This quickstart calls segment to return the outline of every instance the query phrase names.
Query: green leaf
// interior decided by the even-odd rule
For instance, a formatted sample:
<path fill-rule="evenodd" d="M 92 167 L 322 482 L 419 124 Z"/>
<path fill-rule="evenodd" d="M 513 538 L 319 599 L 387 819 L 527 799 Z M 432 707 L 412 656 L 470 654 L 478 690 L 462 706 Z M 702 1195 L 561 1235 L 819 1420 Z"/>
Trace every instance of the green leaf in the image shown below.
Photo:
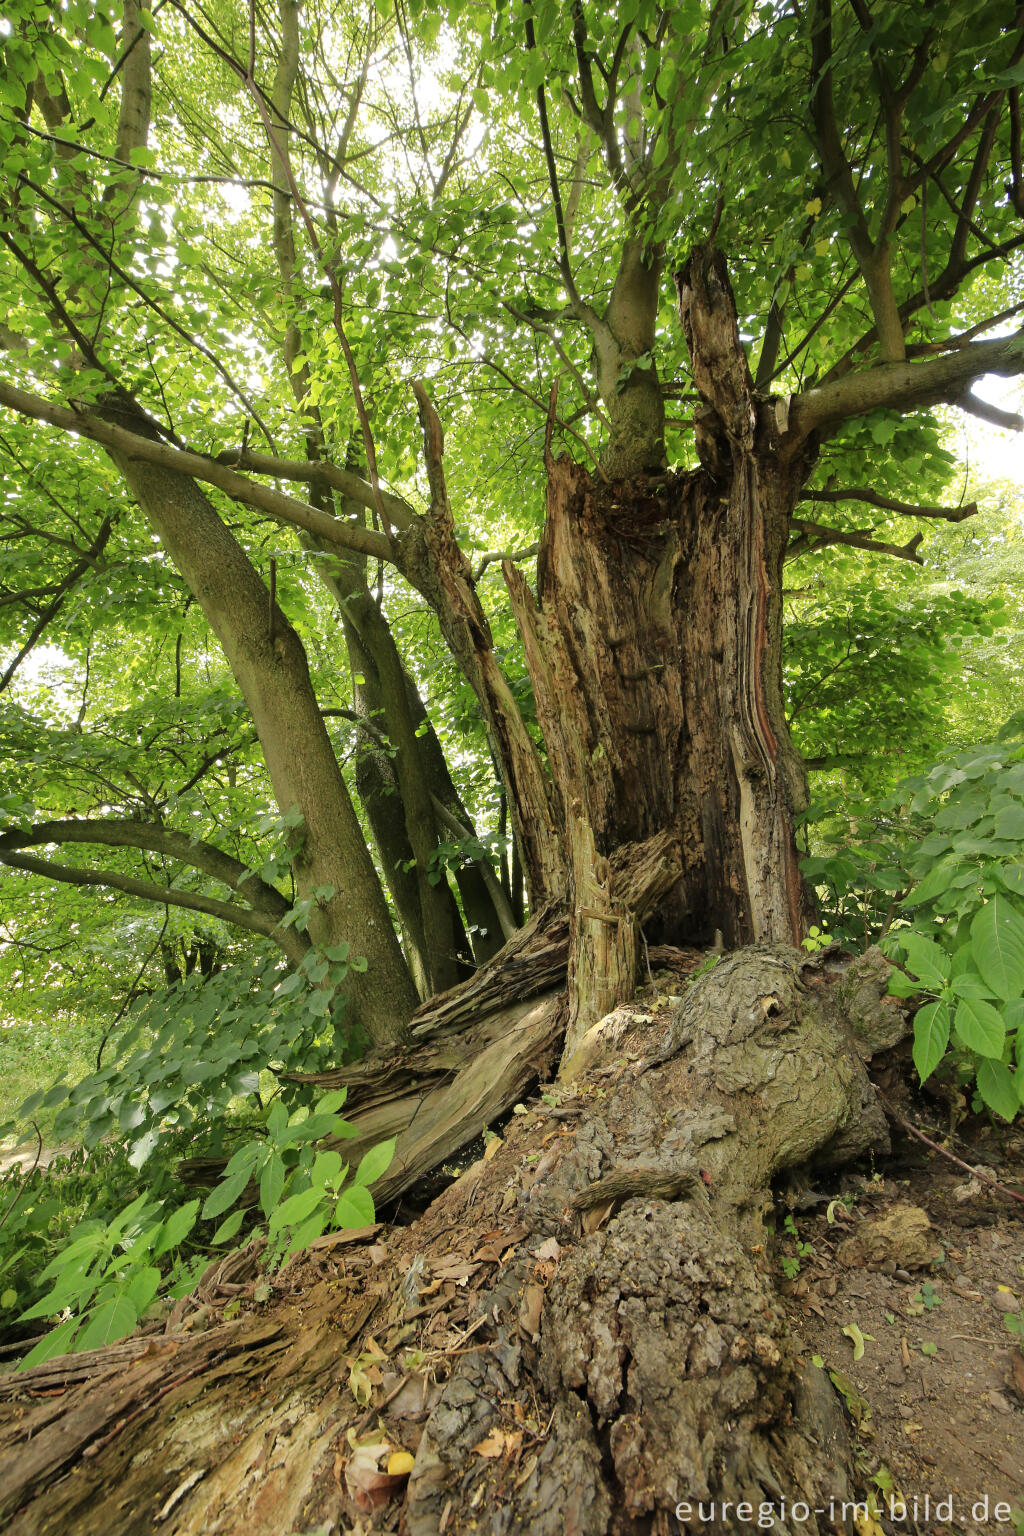
<path fill-rule="evenodd" d="M 85 1326 L 76 1340 L 76 1352 L 104 1347 L 132 1333 L 138 1324 L 139 1314 L 126 1293 L 102 1303 L 88 1318 Z"/>
<path fill-rule="evenodd" d="M 393 1160 L 396 1144 L 396 1138 L 390 1139 L 370 1149 L 361 1159 L 353 1180 L 356 1185 L 368 1185 L 373 1183 L 385 1173 Z"/>
<path fill-rule="evenodd" d="M 979 1064 L 977 1079 L 978 1092 L 986 1106 L 1008 1121 L 1014 1120 L 1021 1106 L 1019 1073 L 1017 1078 L 1001 1061 L 985 1060 Z"/>
<path fill-rule="evenodd" d="M 984 1057 L 1001 1058 L 1004 1050 L 1006 1033 L 1004 1021 L 997 1009 L 990 1004 L 980 999 L 961 998 L 957 1005 L 955 1020 L 957 1034 L 962 1043 Z"/>
<path fill-rule="evenodd" d="M 18 1365 L 18 1370 L 28 1370 L 38 1365 L 70 1352 L 76 1335 L 81 1325 L 81 1319 L 73 1316 L 45 1335 Z"/>
<path fill-rule="evenodd" d="M 1024 993 L 1024 920 L 1007 896 L 996 894 L 978 912 L 971 925 L 971 944 L 977 969 L 998 997 L 1008 1001 Z"/>
<path fill-rule="evenodd" d="M 260 1204 L 265 1215 L 269 1217 L 279 1202 L 283 1191 L 286 1175 L 284 1163 L 280 1155 L 275 1152 L 268 1162 L 262 1173 L 260 1184 Z"/>
<path fill-rule="evenodd" d="M 225 1179 L 212 1191 L 202 1208 L 202 1218 L 207 1221 L 220 1215 L 235 1203 L 250 1182 L 250 1168 L 242 1167 L 232 1175 Z"/>
<path fill-rule="evenodd" d="M 951 1025 L 948 1005 L 942 1002 L 933 1002 L 919 1009 L 914 1018 L 914 1033 L 913 1060 L 921 1082 L 925 1082 L 941 1061 L 945 1053 L 949 1040 Z"/>
<path fill-rule="evenodd" d="M 310 1175 L 312 1183 L 322 1189 L 328 1183 L 336 1184 L 340 1175 L 342 1166 L 342 1156 L 336 1151 L 331 1149 L 318 1152 Z"/>
<path fill-rule="evenodd" d="M 288 1198 L 276 1208 L 270 1219 L 268 1230 L 271 1238 L 286 1227 L 299 1225 L 323 1202 L 323 1189 L 314 1186 Z"/>
<path fill-rule="evenodd" d="M 357 1228 L 373 1224 L 376 1220 L 374 1203 L 369 1191 L 365 1186 L 356 1184 L 343 1191 L 335 1207 L 334 1224 L 340 1228 Z"/>
<path fill-rule="evenodd" d="M 995 838 L 1008 839 L 1024 842 L 1024 805 L 1017 804 L 1005 807 L 997 812 L 995 819 Z"/>
<path fill-rule="evenodd" d="M 900 945 L 907 957 L 907 968 L 928 987 L 938 989 L 949 979 L 951 968 L 951 958 L 939 945 L 913 930 L 899 932 L 897 936 Z"/>
<path fill-rule="evenodd" d="M 242 1223 L 245 1213 L 243 1209 L 237 1209 L 228 1216 L 215 1232 L 212 1241 L 213 1245 L 218 1246 L 231 1240 L 237 1233 Z"/>
<path fill-rule="evenodd" d="M 178 1246 L 192 1229 L 196 1221 L 201 1201 L 196 1199 L 173 1211 L 165 1222 L 153 1252 L 154 1259 L 160 1257 Z"/>
<path fill-rule="evenodd" d="M 160 1286 L 162 1277 L 160 1269 L 155 1266 L 146 1266 L 136 1271 L 126 1285 L 124 1294 L 141 1317 L 153 1300 Z"/>

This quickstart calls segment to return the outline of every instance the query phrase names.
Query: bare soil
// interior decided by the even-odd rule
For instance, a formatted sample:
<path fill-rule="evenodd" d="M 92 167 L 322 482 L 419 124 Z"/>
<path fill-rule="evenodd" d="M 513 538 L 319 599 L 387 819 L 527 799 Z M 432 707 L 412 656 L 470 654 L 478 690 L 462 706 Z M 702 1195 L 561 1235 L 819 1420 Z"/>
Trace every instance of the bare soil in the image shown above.
<path fill-rule="evenodd" d="M 864 1483 L 904 1496 L 909 1518 L 890 1527 L 935 1536 L 982 1536 L 1024 1530 L 1024 1337 L 1008 1330 L 1004 1320 L 1024 1307 L 1024 1204 L 1016 1203 L 909 1137 L 902 1137 L 892 1157 L 872 1173 L 845 1175 L 838 1186 L 848 1209 L 823 1199 L 807 1210 L 813 1193 L 791 1197 L 796 1236 L 786 1230 L 783 1204 L 780 1255 L 800 1271 L 785 1293 L 794 1332 L 832 1375 L 851 1415 Z M 949 1143 L 959 1157 L 1018 1192 L 1024 1192 L 1024 1136 L 974 1122 Z M 864 1240 L 884 1217 L 896 1232 L 887 1255 Z M 914 1210 L 925 1213 L 931 1226 L 922 1249 L 918 1222 L 906 1218 Z M 997 1504 L 1010 1505 L 1011 1520 L 994 1518 Z M 900 1252 L 901 1217 L 909 1250 Z M 952 1499 L 952 1520 L 940 1501 Z M 814 1252 L 801 1255 L 797 1244 L 809 1244 Z M 910 1112 L 921 1119 L 920 1103 Z"/>

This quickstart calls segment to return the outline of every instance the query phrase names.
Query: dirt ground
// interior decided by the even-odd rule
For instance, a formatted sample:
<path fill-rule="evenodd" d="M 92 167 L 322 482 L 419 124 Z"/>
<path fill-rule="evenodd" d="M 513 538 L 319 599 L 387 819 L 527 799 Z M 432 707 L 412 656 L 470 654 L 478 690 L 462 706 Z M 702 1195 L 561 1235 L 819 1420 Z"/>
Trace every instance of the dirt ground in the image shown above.
<path fill-rule="evenodd" d="M 925 1536 L 990 1536 L 994 1532 L 1024 1533 L 1024 1333 L 1008 1328 L 1007 1319 L 1024 1328 L 1024 1207 L 908 1136 L 901 1136 L 892 1159 L 872 1172 L 844 1175 L 834 1191 L 791 1190 L 779 1207 L 780 1257 L 790 1272 L 800 1268 L 786 1290 L 792 1324 L 811 1358 L 829 1370 L 855 1425 L 864 1483 L 906 1504 L 906 1519 L 881 1519 L 882 1530 L 918 1532 Z M 1024 1134 L 973 1124 L 949 1143 L 961 1159 L 1019 1193 L 1024 1193 Z"/>

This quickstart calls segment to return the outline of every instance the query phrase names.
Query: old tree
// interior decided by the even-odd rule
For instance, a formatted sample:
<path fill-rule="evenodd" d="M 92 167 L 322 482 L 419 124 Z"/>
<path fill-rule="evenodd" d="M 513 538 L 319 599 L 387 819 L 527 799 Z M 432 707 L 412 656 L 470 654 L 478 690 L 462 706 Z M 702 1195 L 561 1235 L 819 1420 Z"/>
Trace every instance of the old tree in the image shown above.
<path fill-rule="evenodd" d="M 357 1061 L 319 1079 L 350 1084 L 348 1111 L 364 1144 L 399 1137 L 377 1203 L 402 1193 L 563 1064 L 584 1088 L 572 1127 L 526 1176 L 495 1157 L 475 1185 L 503 1197 L 511 1249 L 483 1321 L 433 1406 L 404 1496 L 404 1530 L 667 1531 L 683 1498 L 824 1501 L 853 1490 L 841 1414 L 799 1364 L 763 1265 L 765 1196 L 783 1168 L 852 1158 L 886 1139 L 864 1064 L 902 1033 L 882 961 L 808 957 L 798 947 L 814 914 L 794 840 L 808 785 L 783 706 L 783 566 L 839 547 L 917 560 L 920 531 L 973 509 L 938 504 L 948 475 L 933 408 L 950 405 L 1012 422 L 971 392 L 981 375 L 1024 373 L 1013 281 L 1024 232 L 1024 14 L 1011 0 L 765 3 L 428 5 L 166 0 L 151 10 L 12 0 L 1 36 L 4 534 L 5 890 L 34 911 L 86 885 L 159 909 L 205 923 L 168 971 L 213 971 L 236 929 L 317 986 Z M 204 1530 L 304 1529 L 343 1419 L 331 1367 L 381 1315 L 331 1334 L 329 1307 L 294 1334 L 224 1325 L 119 1379 L 113 1367 L 19 1424 L 4 1507 L 16 1530 Z M 467 1458 L 518 1392 L 543 1406 L 541 1448 L 514 1481 L 499 1458 Z M 650 973 L 709 947 L 738 952 L 643 1025 L 626 1007 Z M 294 1444 L 268 1496 L 234 1447 L 290 1423 Z M 47 645 L 69 666 L 59 724 L 32 712 L 31 669 Z M 554 1233 L 562 1247 L 541 1311 L 519 1326 L 537 1243 Z M 363 957 L 332 999 L 330 959 Z M 832 1529 L 813 1509 L 782 1521 L 788 1530 Z"/>

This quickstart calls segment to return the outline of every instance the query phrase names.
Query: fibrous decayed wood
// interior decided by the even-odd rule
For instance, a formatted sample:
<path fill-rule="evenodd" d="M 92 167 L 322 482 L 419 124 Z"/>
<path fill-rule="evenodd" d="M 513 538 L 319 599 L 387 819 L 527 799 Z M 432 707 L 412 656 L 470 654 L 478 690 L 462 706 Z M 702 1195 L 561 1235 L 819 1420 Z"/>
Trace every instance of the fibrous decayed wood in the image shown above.
<path fill-rule="evenodd" d="M 801 1362 L 778 1301 L 764 1213 L 774 1176 L 798 1164 L 840 1163 L 886 1144 L 886 1131 L 864 1063 L 903 1034 L 903 1017 L 884 995 L 888 972 L 879 955 L 850 960 L 758 948 L 724 959 L 674 1006 L 631 1005 L 595 1027 L 579 1074 L 546 1092 L 506 1128 L 501 1146 L 449 1187 L 420 1220 L 366 1249 L 346 1248 L 330 1279 L 288 1296 L 265 1315 L 213 1327 L 201 1338 L 160 1340 L 133 1362 L 118 1361 L 55 1397 L 33 1398 L 35 1372 L 25 1374 L 22 1398 L 0 1403 L 6 1445 L 3 1511 L 16 1535 L 236 1532 L 259 1536 L 323 1528 L 400 1531 L 410 1536 L 519 1532 L 621 1536 L 680 1530 L 676 1507 L 702 1502 L 701 1531 L 734 1531 L 736 1502 L 788 1509 L 778 1528 L 808 1536 L 845 1526 L 818 1514 L 858 1495 L 841 1411 L 824 1374 Z M 416 1455 L 406 1490 L 368 1519 L 346 1494 L 347 1431 L 376 1427 Z M 358 1355 L 381 1363 L 369 1406 L 349 1385 L 349 1370 Z M 422 1379 L 422 1411 L 397 1417 L 404 1372 Z"/>

